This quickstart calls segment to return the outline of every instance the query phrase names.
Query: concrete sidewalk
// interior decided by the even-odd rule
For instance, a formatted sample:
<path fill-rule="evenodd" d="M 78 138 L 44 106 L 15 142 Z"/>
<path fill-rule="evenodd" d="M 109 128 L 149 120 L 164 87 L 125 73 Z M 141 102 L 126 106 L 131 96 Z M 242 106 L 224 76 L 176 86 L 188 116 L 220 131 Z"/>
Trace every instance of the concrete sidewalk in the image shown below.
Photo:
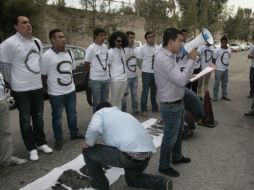
<path fill-rule="evenodd" d="M 252 100 L 246 98 L 249 91 L 248 75 L 249 71 L 249 65 L 246 52 L 242 52 L 233 54 L 230 66 L 229 97 L 233 99 L 231 102 L 220 100 L 217 102 L 212 102 L 214 116 L 218 123 L 217 127 L 213 128 L 197 127 L 192 138 L 183 142 L 183 152 L 185 156 L 191 157 L 192 162 L 184 165 L 174 166 L 180 173 L 179 178 L 172 178 L 175 190 L 254 190 L 254 117 L 250 118 L 243 116 L 243 113 L 249 111 Z M 79 147 L 80 140 L 70 141 L 65 120 L 64 119 L 65 139 L 65 143 L 62 151 L 56 151 L 51 155 L 41 155 L 39 162 L 30 162 L 23 166 L 16 167 L 0 168 L 0 190 L 16 190 L 44 175 L 54 168 L 59 166 L 75 158 L 81 151 Z M 82 92 L 77 94 L 78 108 L 77 106 L 79 128 L 85 131 L 92 112 L 85 99 L 85 94 Z M 15 154 L 22 157 L 27 156 L 20 135 L 17 109 L 11 112 L 11 123 L 13 134 Z M 49 144 L 52 146 L 54 142 L 52 133 L 51 122 L 51 109 L 47 100 L 45 103 L 45 130 Z M 147 173 L 158 174 L 159 148 L 156 153 L 152 158 L 146 171 Z M 135 189 L 127 187 L 123 175 L 116 183 L 112 185 L 110 189 L 115 190 L 127 190 Z M 160 118 L 159 113 L 151 113 L 150 117 Z M 210 83 L 210 94 L 212 98 L 212 90 L 213 80 Z M 139 98 L 141 91 L 141 80 L 139 80 Z M 139 117 L 141 122 L 149 118 Z"/>

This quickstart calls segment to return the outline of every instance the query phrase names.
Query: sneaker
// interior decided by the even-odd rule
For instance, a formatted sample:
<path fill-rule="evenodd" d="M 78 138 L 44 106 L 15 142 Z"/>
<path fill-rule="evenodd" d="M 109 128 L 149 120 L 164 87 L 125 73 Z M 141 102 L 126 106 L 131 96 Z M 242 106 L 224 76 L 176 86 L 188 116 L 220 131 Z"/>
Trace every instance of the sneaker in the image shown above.
<path fill-rule="evenodd" d="M 30 151 L 29 154 L 29 159 L 33 161 L 35 161 L 39 160 L 38 151 L 35 149 L 34 149 Z"/>
<path fill-rule="evenodd" d="M 143 112 L 140 114 L 144 117 L 148 117 L 149 116 L 148 112 Z"/>
<path fill-rule="evenodd" d="M 179 172 L 174 169 L 175 168 L 170 167 L 167 169 L 159 169 L 159 172 L 167 175 L 173 177 L 178 177 L 180 175 Z"/>
<path fill-rule="evenodd" d="M 191 159 L 183 156 L 180 160 L 174 161 L 172 161 L 172 164 L 182 164 L 191 162 Z"/>
<path fill-rule="evenodd" d="M 222 100 L 231 101 L 231 99 L 227 97 L 222 97 Z"/>
<path fill-rule="evenodd" d="M 46 144 L 42 145 L 37 147 L 38 150 L 43 152 L 47 154 L 49 154 L 53 152 L 53 150 Z"/>
<path fill-rule="evenodd" d="M 85 139 L 85 135 L 80 133 L 77 133 L 77 134 L 70 137 L 72 139 L 70 140 L 79 139 Z"/>
<path fill-rule="evenodd" d="M 14 156 L 10 156 L 9 158 L 2 163 L 0 164 L 3 166 L 12 166 L 10 165 L 15 166 L 22 165 L 28 162 L 27 161 L 26 159 L 22 159 Z"/>
<path fill-rule="evenodd" d="M 166 186 L 165 190 L 173 190 L 173 183 L 169 178 L 166 182 Z"/>
<path fill-rule="evenodd" d="M 56 140 L 55 143 L 54 148 L 57 150 L 62 150 L 63 144 L 63 140 Z"/>

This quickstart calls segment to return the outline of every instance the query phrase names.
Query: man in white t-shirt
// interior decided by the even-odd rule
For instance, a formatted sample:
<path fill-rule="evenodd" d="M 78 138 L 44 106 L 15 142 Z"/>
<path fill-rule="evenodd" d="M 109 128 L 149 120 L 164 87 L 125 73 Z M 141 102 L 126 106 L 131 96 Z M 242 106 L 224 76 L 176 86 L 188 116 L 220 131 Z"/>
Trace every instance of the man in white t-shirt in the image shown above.
<path fill-rule="evenodd" d="M 213 46 L 211 46 L 208 44 L 204 45 L 203 45 L 198 48 L 199 57 L 201 66 L 201 70 L 203 70 L 208 66 L 212 64 L 213 54 L 214 50 Z M 203 99 L 205 92 L 206 91 L 208 90 L 209 78 L 210 80 L 211 73 L 208 74 L 202 77 L 198 80 L 198 86 L 197 93 L 200 98 Z"/>
<path fill-rule="evenodd" d="M 46 140 L 43 128 L 43 113 L 44 101 L 39 59 L 40 60 L 42 52 L 42 45 L 40 40 L 32 36 L 32 27 L 29 20 L 26 16 L 20 15 L 15 18 L 13 25 L 17 32 L 17 33 L 7 39 L 1 44 L 0 53 L 0 61 L 2 66 L 4 65 L 10 68 L 10 74 L 11 78 L 6 77 L 5 79 L 10 83 L 14 96 L 15 101 L 19 112 L 19 117 L 21 133 L 26 148 L 29 152 L 29 156 L 30 160 L 34 161 L 39 159 L 37 149 L 46 153 L 51 153 L 52 149 L 46 144 Z M 8 76 L 8 74 L 3 74 L 4 76 Z M 31 117 L 32 119 L 32 126 L 31 123 Z"/>
<path fill-rule="evenodd" d="M 153 66 L 155 58 L 158 53 L 160 48 L 155 43 L 155 35 L 153 32 L 149 31 L 145 33 L 145 37 L 146 43 L 140 48 L 138 56 L 138 59 L 142 61 L 142 67 L 141 65 L 142 75 L 142 81 L 143 87 L 141 97 L 141 108 L 142 116 L 147 117 L 148 115 L 147 102 L 149 90 L 150 88 L 150 96 L 152 108 L 153 113 L 158 111 L 158 105 L 156 100 L 157 90 L 154 78 L 154 73 Z"/>
<path fill-rule="evenodd" d="M 89 86 L 90 86 L 92 92 L 93 102 L 93 112 L 95 112 L 96 105 L 100 102 L 106 101 L 108 100 L 109 90 L 109 84 L 110 84 L 108 67 L 107 63 L 107 59 L 108 55 L 107 53 L 108 49 L 104 42 L 106 38 L 106 32 L 104 29 L 100 28 L 96 28 L 93 33 L 94 41 L 87 49 L 85 57 L 86 71 L 86 72 L 90 72 Z"/>
<path fill-rule="evenodd" d="M 123 48 L 128 45 L 127 37 L 124 32 L 119 31 L 115 31 L 117 32 L 112 33 L 109 38 L 109 43 L 108 58 L 107 62 L 108 61 L 111 83 L 111 101 L 112 105 L 117 106 L 120 110 L 122 107 L 122 101 L 126 87 L 127 81 L 126 67 L 125 60 L 125 56 Z"/>
<path fill-rule="evenodd" d="M 42 55 L 41 64 L 41 72 L 43 76 L 47 79 L 47 90 L 52 110 L 52 125 L 54 134 L 55 142 L 55 150 L 61 150 L 63 145 L 62 119 L 62 112 L 65 107 L 67 117 L 68 127 L 70 131 L 70 138 L 73 139 L 84 138 L 84 135 L 79 134 L 79 130 L 77 127 L 76 97 L 75 86 L 73 80 L 72 70 L 75 68 L 75 63 L 73 60 L 73 56 L 70 51 L 65 49 L 65 37 L 63 33 L 60 29 L 54 29 L 49 32 L 49 37 L 53 47 L 48 50 Z"/>
<path fill-rule="evenodd" d="M 218 96 L 220 83 L 221 83 L 222 93 L 222 100 L 230 101 L 231 100 L 227 95 L 228 73 L 230 57 L 231 57 L 231 51 L 229 47 L 226 45 L 228 44 L 228 40 L 226 36 L 223 36 L 220 41 L 221 41 L 221 47 L 215 50 L 213 58 L 215 60 L 213 60 L 216 65 L 215 78 L 213 90 L 213 100 L 216 101 L 218 100 Z"/>
<path fill-rule="evenodd" d="M 135 33 L 132 31 L 127 31 L 126 33 L 128 37 L 128 46 L 124 48 L 126 61 L 127 84 L 126 87 L 122 105 L 122 111 L 126 111 L 127 109 L 127 96 L 129 93 L 129 89 L 130 89 L 132 105 L 132 112 L 133 114 L 137 114 L 139 113 L 138 108 L 138 99 L 137 94 L 138 82 L 137 65 L 138 47 L 137 49 L 134 45 Z"/>

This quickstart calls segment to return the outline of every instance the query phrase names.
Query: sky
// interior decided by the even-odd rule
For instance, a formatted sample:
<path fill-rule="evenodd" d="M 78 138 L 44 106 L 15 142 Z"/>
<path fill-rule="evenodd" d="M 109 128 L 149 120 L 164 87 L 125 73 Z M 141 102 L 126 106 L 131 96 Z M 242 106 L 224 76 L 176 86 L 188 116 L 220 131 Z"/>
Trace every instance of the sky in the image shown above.
<path fill-rule="evenodd" d="M 251 8 L 254 12 L 254 0 L 228 0 L 228 6 L 234 6 L 235 10 L 236 11 L 239 6 L 243 8 Z M 79 2 L 79 0 L 65 0 L 66 4 L 69 6 L 75 7 L 78 8 L 80 7 Z M 122 1 L 129 2 L 133 3 L 135 1 L 133 0 L 119 0 L 120 2 Z M 51 2 L 53 1 L 51 0 L 50 0 Z"/>

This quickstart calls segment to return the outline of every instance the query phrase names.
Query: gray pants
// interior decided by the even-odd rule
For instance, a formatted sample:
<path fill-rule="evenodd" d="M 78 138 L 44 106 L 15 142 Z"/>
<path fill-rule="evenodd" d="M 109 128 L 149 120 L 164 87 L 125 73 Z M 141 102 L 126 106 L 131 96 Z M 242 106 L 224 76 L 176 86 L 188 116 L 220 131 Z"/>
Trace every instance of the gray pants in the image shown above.
<path fill-rule="evenodd" d="M 215 79 L 213 91 L 214 97 L 216 99 L 218 98 L 219 88 L 221 82 L 222 96 L 223 97 L 227 97 L 227 92 L 228 76 L 228 70 L 223 71 L 219 70 L 216 70 L 215 73 Z"/>
<path fill-rule="evenodd" d="M 11 156 L 13 152 L 12 141 L 11 133 L 10 131 L 9 114 L 9 110 L 8 105 L 6 99 L 2 100 L 0 100 L 0 163 L 3 162 Z"/>

